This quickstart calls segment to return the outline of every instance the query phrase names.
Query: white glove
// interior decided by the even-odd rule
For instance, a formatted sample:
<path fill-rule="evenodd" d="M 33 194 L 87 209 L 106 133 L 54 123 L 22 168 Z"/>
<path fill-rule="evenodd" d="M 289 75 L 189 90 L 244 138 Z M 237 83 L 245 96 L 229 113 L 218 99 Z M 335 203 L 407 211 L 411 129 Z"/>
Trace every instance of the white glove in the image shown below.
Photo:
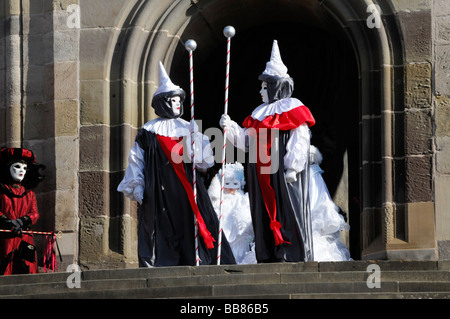
<path fill-rule="evenodd" d="M 287 183 L 291 183 L 296 181 L 297 179 L 297 172 L 291 169 L 287 169 L 285 173 L 285 179 Z"/>
<path fill-rule="evenodd" d="M 231 123 L 231 119 L 227 114 L 223 114 L 221 117 L 221 118 L 219 123 L 222 128 L 226 127 L 225 126 L 229 127 Z"/>

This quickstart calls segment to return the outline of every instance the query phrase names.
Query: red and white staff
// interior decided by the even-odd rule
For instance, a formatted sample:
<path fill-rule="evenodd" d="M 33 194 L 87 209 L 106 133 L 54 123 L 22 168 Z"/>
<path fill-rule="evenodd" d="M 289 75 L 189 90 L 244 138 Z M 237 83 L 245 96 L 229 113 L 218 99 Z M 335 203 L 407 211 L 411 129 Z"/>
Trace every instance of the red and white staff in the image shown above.
<path fill-rule="evenodd" d="M 194 198 L 196 204 L 197 202 L 196 174 L 195 157 L 195 128 L 194 105 L 194 87 L 193 64 L 193 52 L 197 47 L 197 43 L 191 39 L 186 41 L 185 46 L 186 49 L 189 53 L 190 77 L 190 97 L 191 107 L 190 105 L 191 115 L 190 123 L 191 127 L 191 161 L 193 166 L 192 171 L 193 186 Z M 196 217 L 194 214 L 195 239 L 195 258 L 196 266 L 198 266 L 200 261 L 199 254 L 198 237 L 199 233 L 198 226 L 198 222 Z"/>
<path fill-rule="evenodd" d="M 226 136 L 227 128 L 228 127 L 224 126 L 223 131 L 223 140 L 222 163 L 221 188 L 220 195 L 220 204 L 219 225 L 218 244 L 217 265 L 220 265 L 221 257 L 222 231 L 223 233 L 222 222 L 222 215 L 223 217 L 222 208 L 223 199 L 224 183 L 225 168 L 226 140 Z M 227 46 L 226 69 L 225 99 L 224 114 L 227 115 L 228 109 L 228 103 L 229 81 L 230 59 L 230 51 L 231 39 L 235 34 L 235 30 L 233 26 L 228 26 L 224 28 L 223 33 L 227 40 Z"/>
<path fill-rule="evenodd" d="M 52 232 L 33 231 L 31 231 L 21 230 L 20 232 L 24 234 L 28 234 L 45 235 L 50 235 L 54 236 L 58 238 L 62 238 L 62 233 L 60 230 L 58 233 Z M 0 232 L 4 232 L 11 233 L 14 231 L 12 230 L 10 230 L 0 229 Z"/>

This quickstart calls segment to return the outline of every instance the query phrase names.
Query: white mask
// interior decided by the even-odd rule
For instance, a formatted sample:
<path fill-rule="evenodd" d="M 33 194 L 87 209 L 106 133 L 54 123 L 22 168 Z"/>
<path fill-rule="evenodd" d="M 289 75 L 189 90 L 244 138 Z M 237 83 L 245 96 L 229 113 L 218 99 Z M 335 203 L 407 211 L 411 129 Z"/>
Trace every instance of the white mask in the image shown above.
<path fill-rule="evenodd" d="M 263 81 L 262 83 L 260 92 L 262 100 L 264 103 L 268 103 L 269 102 L 267 86 L 267 82 Z"/>
<path fill-rule="evenodd" d="M 170 100 L 172 108 L 174 115 L 178 115 L 180 114 L 181 106 L 180 100 L 181 100 L 179 96 L 175 96 L 170 99 Z"/>
<path fill-rule="evenodd" d="M 20 182 L 24 179 L 26 172 L 27 168 L 27 164 L 19 162 L 15 162 L 17 163 L 13 163 L 10 167 L 10 173 L 14 181 L 19 182 Z"/>
<path fill-rule="evenodd" d="M 229 177 L 225 177 L 224 180 L 224 188 L 225 192 L 230 194 L 234 194 L 236 190 L 241 189 L 241 182 L 238 180 L 234 178 Z"/>

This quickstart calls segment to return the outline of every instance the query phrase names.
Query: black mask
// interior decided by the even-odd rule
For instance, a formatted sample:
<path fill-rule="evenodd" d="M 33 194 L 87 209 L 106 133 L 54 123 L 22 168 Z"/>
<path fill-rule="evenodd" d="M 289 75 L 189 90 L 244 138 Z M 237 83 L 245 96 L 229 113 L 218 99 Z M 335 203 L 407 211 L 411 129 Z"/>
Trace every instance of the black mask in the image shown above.
<path fill-rule="evenodd" d="M 278 100 L 291 97 L 292 93 L 294 89 L 294 83 L 292 77 L 285 78 L 274 76 L 262 74 L 257 78 L 262 81 L 267 82 L 267 91 L 268 95 L 269 103 L 272 103 Z"/>

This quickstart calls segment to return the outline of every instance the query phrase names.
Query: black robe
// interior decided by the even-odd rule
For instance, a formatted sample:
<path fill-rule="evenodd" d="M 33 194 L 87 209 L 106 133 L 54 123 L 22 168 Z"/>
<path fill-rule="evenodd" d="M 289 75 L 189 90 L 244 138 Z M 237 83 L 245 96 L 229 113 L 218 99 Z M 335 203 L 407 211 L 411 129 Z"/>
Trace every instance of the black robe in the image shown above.
<path fill-rule="evenodd" d="M 187 196 L 181 182 L 159 143 L 156 134 L 141 128 L 135 140 L 145 152 L 145 165 L 144 174 L 145 178 L 144 199 L 138 210 L 138 251 L 139 263 L 140 267 L 160 266 L 195 265 L 195 239 L 194 214 Z M 219 223 L 215 212 L 200 175 L 197 171 L 197 204 L 206 226 L 215 240 L 214 249 L 207 249 L 202 237 L 198 237 L 199 256 L 201 265 L 215 265 L 217 261 L 217 252 Z M 235 262 L 230 246 L 225 236 L 222 235 L 221 264 L 234 264 Z M 192 163 L 183 163 L 188 181 L 192 186 Z"/>

